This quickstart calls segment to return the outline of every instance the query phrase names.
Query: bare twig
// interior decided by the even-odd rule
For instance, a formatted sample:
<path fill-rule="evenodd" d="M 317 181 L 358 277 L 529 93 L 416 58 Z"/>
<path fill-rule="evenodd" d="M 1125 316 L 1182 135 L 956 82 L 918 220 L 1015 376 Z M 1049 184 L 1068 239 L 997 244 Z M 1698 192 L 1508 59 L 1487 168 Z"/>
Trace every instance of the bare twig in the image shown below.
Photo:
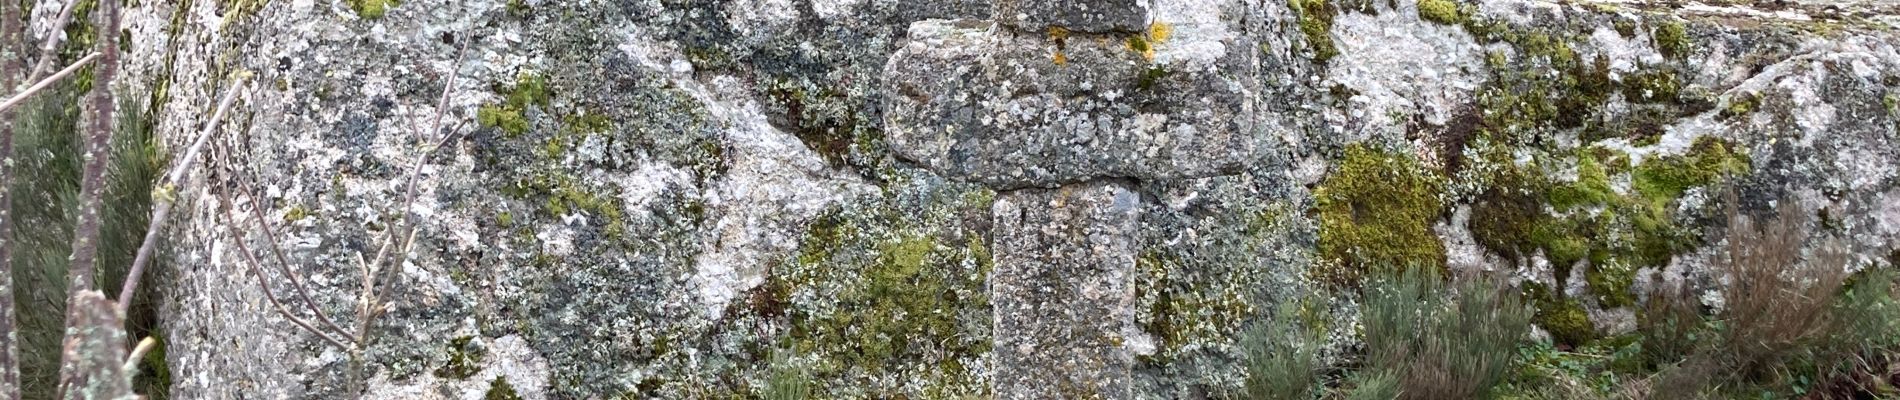
<path fill-rule="evenodd" d="M 432 145 L 419 153 L 405 176 L 403 184 L 403 200 L 399 208 L 401 213 L 400 228 L 388 230 L 373 259 L 364 264 L 365 277 L 359 303 L 357 330 L 359 349 L 353 356 L 350 380 L 353 393 L 361 393 L 364 383 L 362 367 L 364 360 L 364 352 L 372 340 L 370 329 L 375 318 L 389 310 L 383 300 L 388 299 L 413 246 L 417 232 L 411 210 L 416 196 L 416 183 L 429 158 L 457 136 L 451 132 L 436 140 L 429 140 Z M 439 132 L 459 74 L 457 69 L 465 57 L 470 41 L 465 40 L 459 50 L 450 75 L 439 97 L 430 127 L 419 133 L 424 139 Z M 397 255 L 393 261 L 390 256 L 393 251 Z"/>
<path fill-rule="evenodd" d="M 0 104 L 0 111 L 5 111 L 25 101 L 38 92 L 43 90 L 67 76 L 77 71 L 87 63 L 101 56 L 101 53 L 95 52 L 73 63 L 52 76 L 40 80 L 32 86 L 9 98 L 5 102 Z"/>
<path fill-rule="evenodd" d="M 321 311 L 317 303 L 309 294 L 299 275 L 291 269 L 290 264 L 277 245 L 277 240 L 272 227 L 263 211 L 263 200 L 248 183 L 239 183 L 246 195 L 250 197 L 256 206 L 252 207 L 254 218 L 258 223 L 259 230 L 263 232 L 268 244 L 267 248 L 279 264 L 281 272 L 291 284 L 299 298 L 312 313 L 316 314 L 317 318 L 336 334 L 347 336 L 348 332 L 335 323 Z"/>
<path fill-rule="evenodd" d="M 159 233 L 162 229 L 176 200 L 177 188 L 184 185 L 191 169 L 196 163 L 202 150 L 240 94 L 245 92 L 247 82 L 239 81 L 221 100 L 211 118 L 188 149 L 185 156 L 175 165 L 166 178 L 154 192 L 164 194 L 163 198 L 155 198 L 156 203 L 141 244 L 125 280 L 118 299 L 120 313 L 126 313 L 129 309 L 145 267 L 150 261 Z"/>
<path fill-rule="evenodd" d="M 64 37 L 63 31 L 72 19 L 80 0 L 69 0 L 48 30 L 45 38 L 40 48 L 40 58 L 28 76 L 27 81 L 33 81 L 44 75 L 51 67 L 54 59 L 58 58 L 57 49 Z M 116 32 L 116 29 L 108 32 Z"/>
<path fill-rule="evenodd" d="M 228 194 L 221 194 L 221 199 L 226 217 L 226 228 L 244 259 L 252 274 L 256 276 L 259 287 L 265 295 L 269 303 L 285 318 L 306 331 L 341 349 L 356 349 L 356 347 L 334 338 L 304 321 L 293 313 L 278 300 L 269 286 L 255 254 L 244 242 L 242 234 L 236 229 L 237 218 L 231 213 L 230 208 L 234 206 Z M 267 221 L 254 221 L 259 224 L 265 224 Z"/>

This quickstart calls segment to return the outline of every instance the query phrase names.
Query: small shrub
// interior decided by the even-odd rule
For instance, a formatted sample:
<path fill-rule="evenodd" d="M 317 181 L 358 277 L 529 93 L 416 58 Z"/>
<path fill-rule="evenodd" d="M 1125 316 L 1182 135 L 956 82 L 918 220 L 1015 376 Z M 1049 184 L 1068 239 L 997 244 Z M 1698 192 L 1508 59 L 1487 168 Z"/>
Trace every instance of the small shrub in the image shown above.
<path fill-rule="evenodd" d="M 1722 292 L 1725 303 L 1721 322 L 1725 331 L 1722 351 L 1736 371 L 1753 374 L 1766 373 L 1828 336 L 1836 326 L 1831 307 L 1847 277 L 1849 253 L 1839 245 L 1821 245 L 1810 260 L 1802 262 L 1801 249 L 1808 236 L 1804 226 L 1806 220 L 1799 208 L 1791 202 L 1783 202 L 1776 218 L 1759 226 L 1730 207 L 1729 249 L 1726 257 L 1717 260 L 1717 269 L 1729 275 L 1730 283 Z"/>
<path fill-rule="evenodd" d="M 1241 340 L 1247 356 L 1246 362 L 1245 397 L 1251 399 L 1310 399 L 1314 397 L 1318 375 L 1317 354 L 1319 338 L 1297 324 L 1293 303 L 1288 303 L 1274 318 L 1246 331 Z"/>
<path fill-rule="evenodd" d="M 1672 287 L 1662 284 L 1651 285 L 1647 301 L 1642 304 L 1637 326 L 1642 354 L 1636 367 L 1625 372 L 1639 372 L 1652 371 L 1683 359 L 1696 352 L 1700 345 L 1699 340 L 1707 335 L 1705 320 L 1693 291 L 1686 287 Z"/>
<path fill-rule="evenodd" d="M 1516 296 L 1489 277 L 1475 276 L 1461 279 L 1449 290 L 1434 268 L 1408 268 L 1398 276 L 1375 280 L 1368 288 L 1363 312 L 1370 369 L 1394 376 L 1403 390 L 1398 397 L 1404 399 L 1482 398 L 1505 378 L 1519 341 L 1526 334 L 1532 313 Z"/>
<path fill-rule="evenodd" d="M 811 397 L 811 378 L 801 369 L 791 364 L 790 357 L 782 354 L 774 357 L 764 391 L 763 398 L 767 400 L 803 400 Z"/>
<path fill-rule="evenodd" d="M 1355 377 L 1356 382 L 1346 397 L 1349 400 L 1390 400 L 1397 399 L 1400 395 L 1402 390 L 1398 379 L 1390 373 L 1363 373 Z"/>

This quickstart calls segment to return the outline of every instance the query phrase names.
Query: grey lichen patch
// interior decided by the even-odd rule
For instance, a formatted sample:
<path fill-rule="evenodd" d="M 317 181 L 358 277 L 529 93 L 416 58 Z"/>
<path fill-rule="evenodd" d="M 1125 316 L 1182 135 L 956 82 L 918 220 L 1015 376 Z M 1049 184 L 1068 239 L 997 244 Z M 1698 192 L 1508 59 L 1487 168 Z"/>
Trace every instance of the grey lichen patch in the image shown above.
<path fill-rule="evenodd" d="M 893 154 L 949 177 L 983 183 L 996 188 L 1051 187 L 1103 177 L 1128 177 L 1145 180 L 1206 177 L 1229 174 L 1262 149 L 1256 137 L 1249 135 L 1263 116 L 1247 112 L 1260 105 L 1246 90 L 1259 79 L 1218 60 L 1179 59 L 1169 62 L 1154 45 L 1180 39 L 1167 24 L 1155 24 L 1141 34 L 1067 38 L 1063 47 L 1065 65 L 1048 62 L 1049 41 L 1041 35 L 1011 35 L 960 22 L 927 21 L 912 25 L 910 41 L 892 57 L 885 79 L 889 91 L 884 116 L 886 139 Z"/>
<path fill-rule="evenodd" d="M 1079 32 L 1103 33 L 1116 32 L 1139 32 L 1145 29 L 1149 21 L 1149 2 L 1136 0 L 1066 0 L 1060 1 L 1038 0 L 999 0 L 994 2 L 994 12 L 1001 24 L 1027 32 L 1041 32 L 1050 27 L 1062 27 Z"/>
<path fill-rule="evenodd" d="M 996 269 L 990 279 L 995 305 L 995 390 L 1005 398 L 1083 398 L 1132 399 L 1134 353 L 1128 335 L 1134 328 L 1134 285 L 1128 278 L 1135 270 L 1137 224 L 1141 214 L 1139 195 L 1118 184 L 1097 182 L 1050 189 L 1030 189 L 1007 192 L 996 202 Z"/>

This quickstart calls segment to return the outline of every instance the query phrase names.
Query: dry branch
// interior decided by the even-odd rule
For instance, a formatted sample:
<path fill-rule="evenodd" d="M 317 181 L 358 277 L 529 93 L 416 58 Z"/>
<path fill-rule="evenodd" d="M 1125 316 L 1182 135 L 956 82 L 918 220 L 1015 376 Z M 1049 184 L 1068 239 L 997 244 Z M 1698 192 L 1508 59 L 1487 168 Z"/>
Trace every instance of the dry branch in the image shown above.
<path fill-rule="evenodd" d="M 149 263 L 159 234 L 168 218 L 170 211 L 176 202 L 175 195 L 177 189 L 185 184 L 191 169 L 196 163 L 203 148 L 239 95 L 245 92 L 245 81 L 239 81 L 221 100 L 211 118 L 188 149 L 185 156 L 177 162 L 166 178 L 154 192 L 167 194 L 154 199 L 157 203 L 149 221 L 147 229 L 118 297 L 119 309 L 122 314 L 127 312 L 132 302 L 145 267 Z"/>
<path fill-rule="evenodd" d="M 101 53 L 95 52 L 73 63 L 52 76 L 40 80 L 32 86 L 25 89 L 0 104 L 0 112 L 6 111 L 30 98 L 35 94 L 77 71 L 87 63 L 101 56 Z"/>
<path fill-rule="evenodd" d="M 348 333 L 331 319 L 323 313 L 317 303 L 309 294 L 299 274 L 295 272 L 276 244 L 277 240 L 272 227 L 263 211 L 263 200 L 249 184 L 240 182 L 246 196 L 250 197 L 253 202 L 252 213 L 257 226 L 265 235 L 265 239 L 269 244 L 268 249 L 278 263 L 281 272 L 291 284 L 300 301 L 323 323 L 336 334 L 348 338 Z"/>
<path fill-rule="evenodd" d="M 259 286 L 269 303 L 285 318 L 306 331 L 342 349 L 351 349 L 355 347 L 330 336 L 297 316 L 281 303 L 274 293 L 265 277 L 255 254 L 244 242 L 243 235 L 236 228 L 236 217 L 229 209 L 235 206 L 227 194 L 221 196 L 221 206 L 228 222 L 225 226 L 234 243 L 239 250 L 252 274 L 256 276 Z M 254 201 L 253 207 L 261 206 Z M 266 221 L 255 221 L 261 225 Z"/>

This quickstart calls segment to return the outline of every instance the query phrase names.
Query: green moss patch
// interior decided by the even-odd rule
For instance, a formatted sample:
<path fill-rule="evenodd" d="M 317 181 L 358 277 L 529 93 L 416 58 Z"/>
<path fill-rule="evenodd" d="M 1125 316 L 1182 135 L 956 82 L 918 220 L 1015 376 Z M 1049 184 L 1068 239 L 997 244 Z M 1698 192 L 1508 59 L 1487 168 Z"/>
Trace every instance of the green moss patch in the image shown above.
<path fill-rule="evenodd" d="M 1665 266 L 1673 256 L 1701 245 L 1701 238 L 1693 228 L 1676 222 L 1677 201 L 1690 189 L 1712 185 L 1727 177 L 1747 171 L 1747 157 L 1731 152 L 1721 140 L 1707 137 L 1698 140 L 1686 154 L 1657 157 L 1630 168 L 1625 155 L 1602 148 L 1588 148 L 1568 154 L 1549 154 L 1531 165 L 1501 167 L 1488 181 L 1488 186 L 1474 202 L 1470 227 L 1479 244 L 1515 260 L 1540 250 L 1553 266 L 1557 285 L 1570 279 L 1572 265 L 1585 265 L 1584 278 L 1601 306 L 1614 307 L 1634 304 L 1634 296 L 1628 289 L 1640 268 Z M 1552 179 L 1550 171 L 1567 163 L 1573 164 L 1578 176 L 1573 180 Z M 1620 193 L 1609 185 L 1613 177 L 1627 177 L 1632 183 L 1629 193 Z M 1486 159 L 1493 165 L 1509 165 L 1509 160 Z"/>
<path fill-rule="evenodd" d="M 1372 149 L 1361 144 L 1347 146 L 1336 167 L 1315 192 L 1320 223 L 1319 251 L 1321 256 L 1335 265 L 1316 272 L 1316 277 L 1333 284 L 1353 284 L 1368 271 L 1379 269 L 1400 269 L 1413 266 L 1439 269 L 1444 266 L 1445 252 L 1442 244 L 1429 227 L 1444 210 L 1437 196 L 1444 184 L 1436 172 L 1424 168 L 1414 159 L 1403 154 Z"/>
<path fill-rule="evenodd" d="M 596 220 L 605 235 L 611 238 L 621 237 L 625 232 L 625 220 L 618 197 L 599 192 L 581 183 L 571 176 L 548 173 L 535 173 L 504 188 L 503 193 L 520 200 L 540 201 L 540 209 L 545 216 L 559 218 L 575 212 L 583 212 Z M 507 220 L 513 223 L 511 215 Z"/>
<path fill-rule="evenodd" d="M 989 240 L 964 226 L 964 222 L 987 216 L 995 192 L 942 184 L 901 207 L 891 203 L 860 204 L 831 211 L 813 220 L 795 255 L 773 269 L 766 289 L 760 291 L 745 314 L 783 321 L 786 331 L 766 345 L 806 357 L 814 397 L 827 398 L 855 392 L 872 398 L 961 398 L 980 394 L 979 366 L 971 364 L 989 351 L 990 310 L 986 280 L 991 267 Z M 901 177 L 891 177 L 896 190 L 912 190 Z M 921 388 L 903 382 L 927 382 Z"/>
<path fill-rule="evenodd" d="M 400 0 L 345 0 L 351 9 L 357 12 L 360 17 L 367 19 L 379 19 L 386 15 L 388 9 L 400 5 Z"/>
<path fill-rule="evenodd" d="M 448 360 L 445 364 L 434 371 L 434 375 L 441 378 L 458 379 L 465 379 L 480 371 L 480 364 L 486 355 L 485 351 L 478 346 L 471 346 L 473 337 L 464 336 L 452 339 L 448 346 Z"/>
<path fill-rule="evenodd" d="M 1675 59 L 1682 59 L 1692 50 L 1693 46 L 1689 39 L 1686 27 L 1680 21 L 1665 21 L 1658 24 L 1654 29 L 1652 38 L 1658 51 L 1668 58 Z"/>
<path fill-rule="evenodd" d="M 1419 17 L 1424 20 L 1449 25 L 1459 25 L 1462 21 L 1462 17 L 1459 12 L 1458 4 L 1452 0 L 1421 0 L 1417 3 L 1418 13 Z"/>
<path fill-rule="evenodd" d="M 483 400 L 522 400 L 512 385 L 508 383 L 505 377 L 497 377 L 491 382 L 491 387 L 484 393 Z"/>
<path fill-rule="evenodd" d="M 482 106 L 477 113 L 477 122 L 483 126 L 497 128 L 508 134 L 511 138 L 520 136 L 530 130 L 530 122 L 525 116 L 530 107 L 539 107 L 544 109 L 550 105 L 552 94 L 547 87 L 545 79 L 531 74 L 522 74 L 512 86 L 504 88 L 497 88 L 496 92 L 504 97 L 504 103 Z"/>
<path fill-rule="evenodd" d="M 1288 0 L 1289 7 L 1297 14 L 1299 28 L 1317 63 L 1324 64 L 1334 57 L 1338 55 L 1338 50 L 1331 38 L 1330 33 L 1337 11 L 1334 5 L 1327 0 Z"/>

